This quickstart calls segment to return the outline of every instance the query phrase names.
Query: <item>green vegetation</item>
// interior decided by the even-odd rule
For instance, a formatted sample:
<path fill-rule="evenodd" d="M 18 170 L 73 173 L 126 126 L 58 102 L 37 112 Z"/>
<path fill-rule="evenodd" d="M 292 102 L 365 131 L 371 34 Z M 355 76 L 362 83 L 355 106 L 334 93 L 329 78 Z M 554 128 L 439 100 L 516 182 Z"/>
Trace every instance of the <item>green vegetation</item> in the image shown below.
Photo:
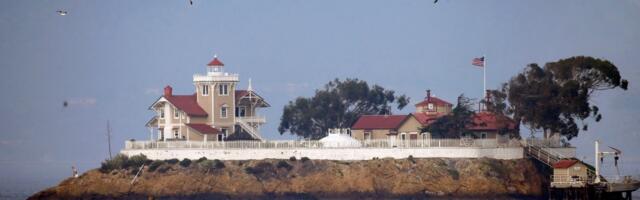
<path fill-rule="evenodd" d="M 407 105 L 410 99 L 403 95 L 397 96 L 393 90 L 387 90 L 380 86 L 376 85 L 370 86 L 364 81 L 356 79 L 347 79 L 343 81 L 336 79 L 325 85 L 324 89 L 316 90 L 315 95 L 309 98 L 299 97 L 285 106 L 278 129 L 281 135 L 286 132 L 306 138 L 317 139 L 324 137 L 328 128 L 349 128 L 357 119 L 360 115 L 371 114 L 391 114 L 391 104 L 396 104 L 398 109 L 401 109 Z"/>
<path fill-rule="evenodd" d="M 189 167 L 191 165 L 192 161 L 190 159 L 186 158 L 184 159 L 181 161 L 180 161 L 179 165 L 183 167 Z"/>
<path fill-rule="evenodd" d="M 144 164 L 148 164 L 152 162 L 144 155 L 137 155 L 130 157 L 130 158 L 123 154 L 117 154 L 116 156 L 111 159 L 104 160 L 101 164 L 100 171 L 104 173 L 111 172 L 112 170 L 127 169 L 137 169 Z"/>
<path fill-rule="evenodd" d="M 589 128 L 584 120 L 592 116 L 597 123 L 603 118 L 598 106 L 591 101 L 592 94 L 597 91 L 619 88 L 627 90 L 629 82 L 622 78 L 616 66 L 609 61 L 590 57 L 578 56 L 547 63 L 542 67 L 535 63 L 529 64 L 523 72 L 514 76 L 498 90 L 490 91 L 490 97 L 487 103 L 488 110 L 509 116 L 518 122 L 528 127 L 532 132 L 541 131 L 545 133 L 558 133 L 570 140 L 578 135 L 580 129 L 585 131 Z M 577 121 L 581 123 L 583 127 L 579 127 Z"/>
<path fill-rule="evenodd" d="M 303 157 L 300 159 L 302 162 L 306 162 L 311 160 L 307 157 Z"/>
<path fill-rule="evenodd" d="M 156 170 L 158 167 L 162 166 L 165 162 L 161 160 L 154 160 L 149 166 L 148 171 L 152 172 Z"/>
<path fill-rule="evenodd" d="M 165 160 L 165 162 L 166 162 L 173 165 L 174 164 L 178 163 L 180 161 L 178 159 L 174 158 L 173 159 Z"/>
<path fill-rule="evenodd" d="M 287 162 L 284 160 L 280 160 L 277 164 L 277 168 L 283 168 L 287 170 L 288 171 L 292 169 L 294 167 L 292 166 Z"/>
<path fill-rule="evenodd" d="M 414 164 L 416 163 L 415 158 L 411 155 L 409 155 L 407 159 Z"/>
<path fill-rule="evenodd" d="M 202 157 L 200 158 L 195 162 L 198 163 L 208 160 L 206 157 Z"/>
<path fill-rule="evenodd" d="M 473 104 L 471 99 L 467 98 L 462 93 L 458 98 L 456 106 L 453 109 L 451 115 L 447 115 L 440 117 L 436 120 L 430 125 L 424 128 L 422 128 L 422 132 L 430 132 L 433 134 L 440 135 L 440 137 L 451 138 L 459 138 L 460 136 L 470 132 L 468 129 L 469 125 L 473 124 L 472 118 L 475 113 L 472 108 Z"/>
<path fill-rule="evenodd" d="M 295 156 L 292 156 L 288 159 L 291 161 L 296 161 L 297 160 Z"/>

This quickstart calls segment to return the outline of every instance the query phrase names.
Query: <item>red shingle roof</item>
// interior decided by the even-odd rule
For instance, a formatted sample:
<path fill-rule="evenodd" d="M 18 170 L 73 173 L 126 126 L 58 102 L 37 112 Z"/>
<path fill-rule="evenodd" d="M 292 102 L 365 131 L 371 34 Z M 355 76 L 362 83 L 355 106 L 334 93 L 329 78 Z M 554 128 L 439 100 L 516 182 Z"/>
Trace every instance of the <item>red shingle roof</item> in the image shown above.
<path fill-rule="evenodd" d="M 210 62 L 209 62 L 207 66 L 224 66 L 224 64 L 216 57 Z"/>
<path fill-rule="evenodd" d="M 220 132 L 219 130 L 210 126 L 206 124 L 186 124 L 186 125 L 195 130 L 203 134 L 216 134 Z"/>
<path fill-rule="evenodd" d="M 420 102 L 414 105 L 417 106 L 425 106 L 429 104 L 430 103 L 434 104 L 436 106 L 452 105 L 452 104 L 446 101 L 436 97 L 430 96 L 432 97 L 427 98 L 421 102 Z"/>
<path fill-rule="evenodd" d="M 441 117 L 447 114 L 439 113 L 432 114 L 422 113 L 413 113 L 413 114 L 420 123 L 421 125 L 426 126 L 430 125 L 432 123 L 440 117 Z"/>
<path fill-rule="evenodd" d="M 559 161 L 553 165 L 553 168 L 561 169 L 565 169 L 570 167 L 579 162 L 578 160 L 561 160 Z"/>
<path fill-rule="evenodd" d="M 204 117 L 208 116 L 208 113 L 201 108 L 198 104 L 197 102 L 197 98 L 194 93 L 193 95 L 180 95 L 164 96 L 165 100 L 166 99 L 172 104 L 189 115 L 189 116 Z"/>
<path fill-rule="evenodd" d="M 235 92 L 235 96 L 236 102 L 239 102 L 240 99 L 246 95 L 247 95 L 250 93 L 246 90 L 236 90 Z"/>
<path fill-rule="evenodd" d="M 358 119 L 351 128 L 354 129 L 394 129 L 398 128 L 401 124 L 409 115 L 362 115 Z"/>
<path fill-rule="evenodd" d="M 474 115 L 472 119 L 475 125 L 469 128 L 469 130 L 479 131 L 492 130 L 505 129 L 512 130 L 517 129 L 517 123 L 510 118 L 503 116 L 499 116 L 493 113 L 487 112 L 481 112 Z"/>

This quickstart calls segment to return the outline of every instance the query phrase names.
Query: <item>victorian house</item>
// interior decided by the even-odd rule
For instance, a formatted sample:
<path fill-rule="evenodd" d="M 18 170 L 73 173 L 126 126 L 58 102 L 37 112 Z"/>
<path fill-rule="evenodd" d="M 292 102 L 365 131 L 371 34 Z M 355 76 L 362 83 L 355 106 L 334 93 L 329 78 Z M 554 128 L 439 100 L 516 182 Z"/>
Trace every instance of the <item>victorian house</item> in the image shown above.
<path fill-rule="evenodd" d="M 253 90 L 250 79 L 247 90 L 238 90 L 239 75 L 230 73 L 224 71 L 224 64 L 215 56 L 208 65 L 206 74 L 193 74 L 193 81 L 195 93 L 187 95 L 179 95 L 173 94 L 172 86 L 165 86 L 164 94 L 160 97 L 148 108 L 156 113 L 146 125 L 152 132 L 156 140 L 162 141 L 175 140 L 198 141 L 223 141 L 234 135 L 245 135 L 252 139 L 263 140 L 258 130 L 266 121 L 265 117 L 257 115 L 258 109 L 271 106 Z"/>

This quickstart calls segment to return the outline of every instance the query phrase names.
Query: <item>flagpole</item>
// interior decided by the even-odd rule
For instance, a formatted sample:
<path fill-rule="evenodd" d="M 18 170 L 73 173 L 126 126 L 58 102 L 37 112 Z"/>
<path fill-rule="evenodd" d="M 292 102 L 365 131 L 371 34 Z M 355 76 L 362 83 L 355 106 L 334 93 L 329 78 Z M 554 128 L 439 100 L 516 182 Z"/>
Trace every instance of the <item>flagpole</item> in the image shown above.
<path fill-rule="evenodd" d="M 483 55 L 483 91 L 482 91 L 484 99 L 486 100 L 487 95 L 486 88 L 486 67 L 487 69 L 486 61 L 487 59 L 485 55 Z M 486 109 L 486 105 L 483 105 L 484 109 Z"/>

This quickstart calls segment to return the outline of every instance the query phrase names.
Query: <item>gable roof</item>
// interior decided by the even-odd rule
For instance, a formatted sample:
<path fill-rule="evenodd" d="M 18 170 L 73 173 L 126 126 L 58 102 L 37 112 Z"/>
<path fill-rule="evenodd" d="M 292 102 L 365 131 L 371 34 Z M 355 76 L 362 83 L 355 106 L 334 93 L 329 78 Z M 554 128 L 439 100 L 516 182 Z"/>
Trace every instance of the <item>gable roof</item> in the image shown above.
<path fill-rule="evenodd" d="M 414 105 L 417 106 L 425 106 L 431 103 L 437 106 L 442 106 L 447 105 L 451 106 L 454 105 L 446 101 L 436 97 L 432 96 L 431 97 L 425 98 L 425 100 Z"/>
<path fill-rule="evenodd" d="M 479 112 L 474 115 L 472 120 L 474 124 L 468 129 L 474 131 L 492 130 L 505 129 L 510 130 L 514 130 L 518 128 L 517 123 L 512 119 L 508 117 L 504 116 L 500 116 L 496 114 L 489 112 Z"/>
<path fill-rule="evenodd" d="M 358 119 L 353 125 L 350 129 L 396 129 L 411 115 L 361 115 Z"/>
<path fill-rule="evenodd" d="M 204 117 L 208 116 L 208 113 L 198 105 L 197 100 L 197 98 L 195 94 L 191 95 L 182 95 L 162 96 L 173 105 L 179 109 L 183 111 L 189 115 L 189 116 Z"/>
<path fill-rule="evenodd" d="M 206 124 L 199 124 L 189 123 L 191 124 L 186 124 L 186 125 L 195 130 L 203 134 L 216 134 L 220 132 L 219 130 L 210 126 Z"/>
<path fill-rule="evenodd" d="M 553 165 L 553 168 L 560 169 L 565 169 L 570 167 L 579 162 L 578 160 L 561 160 L 557 162 Z"/>
<path fill-rule="evenodd" d="M 260 96 L 254 91 L 242 90 L 235 90 L 235 101 L 236 103 L 240 102 L 241 99 L 246 96 L 250 94 L 250 93 L 256 97 L 258 97 L 261 101 L 263 103 L 264 107 L 270 107 L 270 105 Z"/>

